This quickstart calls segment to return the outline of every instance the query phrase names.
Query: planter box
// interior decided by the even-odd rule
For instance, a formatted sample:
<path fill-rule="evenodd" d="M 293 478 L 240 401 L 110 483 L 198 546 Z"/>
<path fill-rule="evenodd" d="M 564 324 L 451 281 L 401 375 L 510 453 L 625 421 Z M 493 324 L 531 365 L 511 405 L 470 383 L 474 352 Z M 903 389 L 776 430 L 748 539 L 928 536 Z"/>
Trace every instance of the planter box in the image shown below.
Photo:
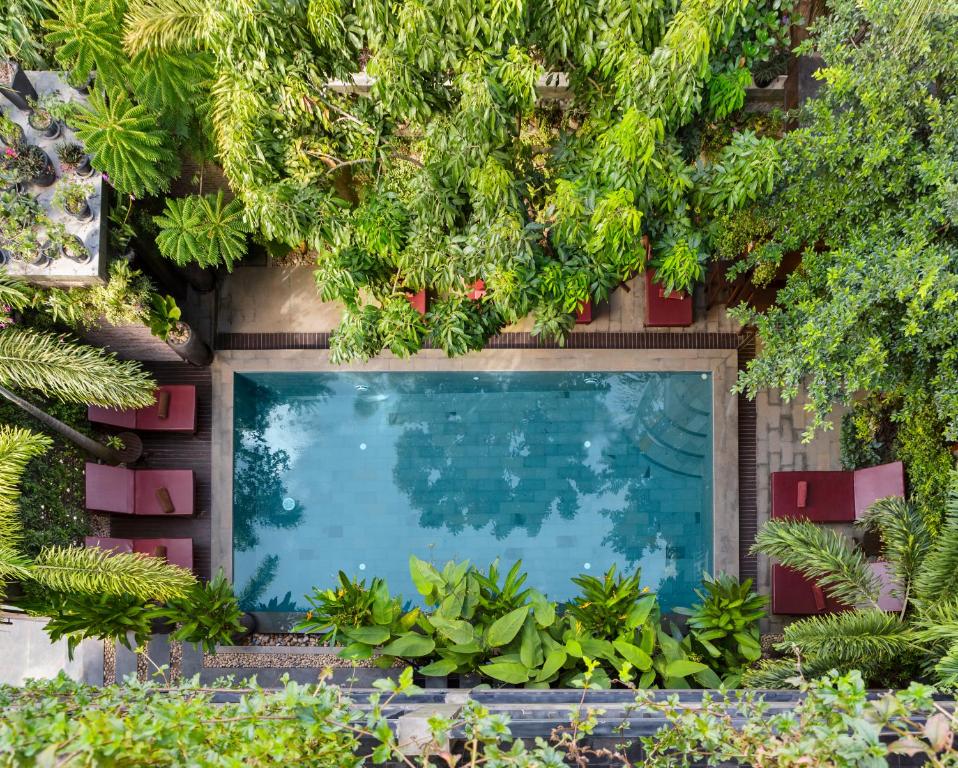
<path fill-rule="evenodd" d="M 691 296 L 683 292 L 666 292 L 662 285 L 654 282 L 655 270 L 648 269 L 645 276 L 646 292 L 645 325 L 649 327 L 689 327 L 693 321 L 693 300 Z"/>
<path fill-rule="evenodd" d="M 412 306 L 422 315 L 425 315 L 427 310 L 427 299 L 426 290 L 424 289 L 416 293 L 407 293 L 407 298 Z"/>

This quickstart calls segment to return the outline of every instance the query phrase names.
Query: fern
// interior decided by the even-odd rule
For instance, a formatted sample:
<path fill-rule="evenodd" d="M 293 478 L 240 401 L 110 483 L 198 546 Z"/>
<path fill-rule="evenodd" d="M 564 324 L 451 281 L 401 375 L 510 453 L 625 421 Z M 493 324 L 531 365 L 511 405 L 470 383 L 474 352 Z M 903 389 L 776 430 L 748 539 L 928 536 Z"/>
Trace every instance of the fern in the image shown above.
<path fill-rule="evenodd" d="M 802 654 L 813 657 L 819 665 L 851 668 L 865 664 L 882 664 L 893 661 L 915 648 L 915 635 L 913 629 L 895 615 L 876 609 L 866 609 L 807 618 L 788 625 L 785 629 L 783 645 L 796 647 Z"/>
<path fill-rule="evenodd" d="M 210 75 L 210 61 L 206 54 L 157 53 L 146 52 L 136 56 L 132 61 L 130 85 L 137 102 L 163 118 L 173 132 L 183 136 L 187 134 L 194 114 L 193 105 L 196 95 Z"/>
<path fill-rule="evenodd" d="M 146 106 L 133 104 L 124 92 L 110 93 L 109 101 L 99 92 L 90 93 L 90 108 L 79 112 L 76 118 L 76 134 L 85 144 L 94 167 L 107 173 L 111 183 L 119 192 L 139 196 L 154 194 L 166 189 L 170 179 L 178 167 L 176 156 L 168 145 L 169 135 L 159 128 L 155 117 Z"/>
<path fill-rule="evenodd" d="M 849 605 L 869 604 L 876 608 L 881 585 L 870 569 L 862 551 L 851 549 L 842 533 L 804 520 L 771 520 L 759 531 L 753 551 L 763 553 L 780 561 L 783 565 L 796 570 L 814 581 L 837 599 Z"/>
<path fill-rule="evenodd" d="M 958 472 L 953 472 L 946 508 L 946 513 L 939 532 L 926 556 L 915 573 L 914 588 L 916 601 L 926 606 L 958 595 Z"/>
<path fill-rule="evenodd" d="M 917 571 L 932 545 L 932 533 L 916 508 L 901 498 L 886 498 L 878 501 L 868 508 L 860 524 L 879 533 L 883 546 L 884 555 L 892 570 L 896 581 L 901 587 L 903 596 L 910 595 L 911 585 Z"/>
<path fill-rule="evenodd" d="M 230 271 L 235 263 L 246 255 L 246 234 L 248 230 L 244 220 L 243 205 L 237 198 L 224 205 L 223 192 L 219 191 L 217 195 L 195 196 L 179 199 L 167 198 L 165 214 L 154 218 L 160 229 L 156 242 L 162 254 L 181 265 L 195 263 L 203 267 L 214 267 L 224 264 Z"/>
<path fill-rule="evenodd" d="M 101 84 L 110 90 L 122 87 L 125 79 L 124 73 L 126 61 L 121 41 L 118 20 L 114 18 L 109 4 L 100 0 L 56 0 L 53 4 L 54 17 L 43 21 L 44 27 L 50 30 L 46 37 L 46 43 L 53 48 L 56 60 L 66 69 L 70 71 L 71 79 L 84 83 L 94 69 Z"/>
<path fill-rule="evenodd" d="M 33 294 L 32 288 L 21 278 L 9 275 L 0 267 L 0 305 L 6 305 L 17 310 L 22 309 L 30 304 Z"/>

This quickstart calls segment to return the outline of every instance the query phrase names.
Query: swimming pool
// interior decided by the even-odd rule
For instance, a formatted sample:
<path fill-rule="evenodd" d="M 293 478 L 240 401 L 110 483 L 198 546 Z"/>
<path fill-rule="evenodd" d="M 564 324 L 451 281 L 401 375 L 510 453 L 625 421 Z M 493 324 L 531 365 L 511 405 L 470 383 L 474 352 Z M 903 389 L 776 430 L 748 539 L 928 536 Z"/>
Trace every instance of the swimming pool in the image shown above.
<path fill-rule="evenodd" d="M 613 563 L 626 572 L 641 566 L 643 583 L 658 592 L 664 610 L 691 603 L 702 572 L 712 568 L 712 382 L 710 373 L 598 372 L 338 373 L 236 373 L 234 379 L 233 575 L 244 609 L 266 612 L 305 611 L 304 595 L 315 586 L 332 586 L 338 569 L 359 578 L 384 577 L 392 590 L 413 602 L 418 596 L 407 573 L 410 554 L 439 563 L 467 559 L 484 569 L 497 557 L 506 568 L 520 558 L 532 584 L 560 602 L 576 593 L 570 578 L 584 572 L 600 575 Z"/>

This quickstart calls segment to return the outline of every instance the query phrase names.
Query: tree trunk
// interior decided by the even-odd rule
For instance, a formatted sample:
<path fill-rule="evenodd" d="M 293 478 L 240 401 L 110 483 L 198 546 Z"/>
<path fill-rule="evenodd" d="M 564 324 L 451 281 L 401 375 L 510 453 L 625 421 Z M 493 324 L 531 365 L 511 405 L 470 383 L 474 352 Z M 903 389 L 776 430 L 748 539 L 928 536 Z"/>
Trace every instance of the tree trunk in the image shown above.
<path fill-rule="evenodd" d="M 111 465 L 121 464 L 121 457 L 117 451 L 81 433 L 51 416 L 42 410 L 3 387 L 0 387 L 0 395 L 16 405 L 61 437 L 71 442 L 92 455 Z"/>

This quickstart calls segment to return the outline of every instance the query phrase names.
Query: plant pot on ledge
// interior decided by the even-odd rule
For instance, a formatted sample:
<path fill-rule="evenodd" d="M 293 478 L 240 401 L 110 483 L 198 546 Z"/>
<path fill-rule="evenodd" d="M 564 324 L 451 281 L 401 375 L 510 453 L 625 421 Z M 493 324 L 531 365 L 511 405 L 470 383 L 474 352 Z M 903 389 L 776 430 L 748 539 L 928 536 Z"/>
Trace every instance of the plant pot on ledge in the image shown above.
<path fill-rule="evenodd" d="M 242 631 L 237 633 L 233 637 L 233 642 L 236 646 L 242 644 L 257 628 L 257 621 L 254 615 L 248 612 L 244 612 L 238 621 L 243 628 Z"/>
<path fill-rule="evenodd" d="M 175 324 L 167 339 L 168 345 L 185 361 L 192 365 L 203 367 L 210 365 L 213 359 L 213 353 L 209 346 L 195 333 L 188 323 L 180 321 Z"/>
<path fill-rule="evenodd" d="M 37 93 L 25 72 L 17 62 L 10 60 L 1 60 L 0 65 L 0 93 L 20 110 L 30 111 L 30 100 L 37 100 Z"/>

